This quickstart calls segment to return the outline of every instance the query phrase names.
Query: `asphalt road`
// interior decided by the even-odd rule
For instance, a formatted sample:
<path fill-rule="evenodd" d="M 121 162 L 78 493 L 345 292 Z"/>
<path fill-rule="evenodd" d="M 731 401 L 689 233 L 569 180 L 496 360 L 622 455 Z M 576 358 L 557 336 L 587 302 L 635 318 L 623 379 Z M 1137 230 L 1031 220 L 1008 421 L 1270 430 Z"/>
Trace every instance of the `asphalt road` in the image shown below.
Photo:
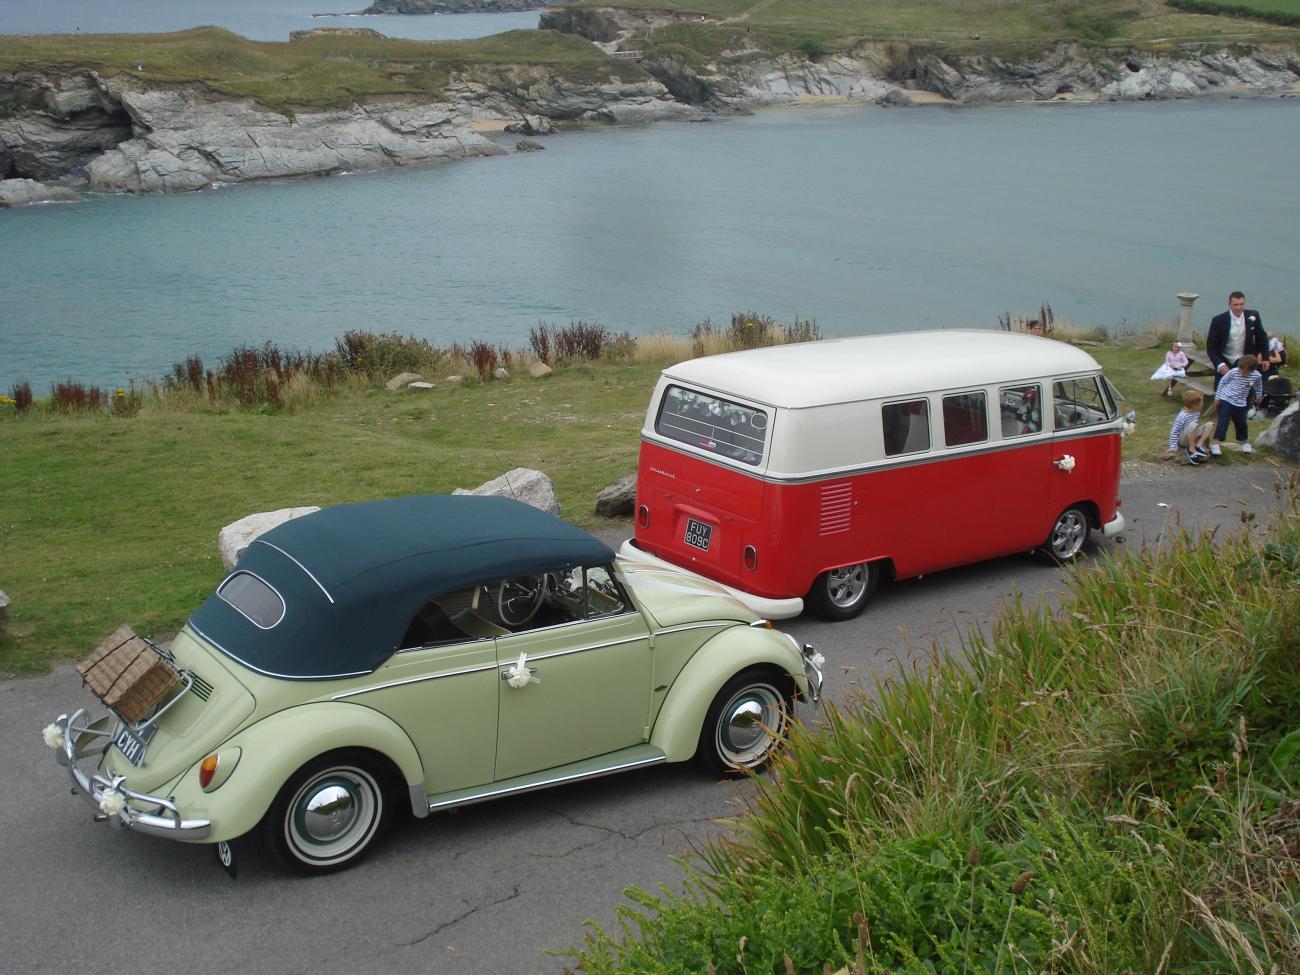
<path fill-rule="evenodd" d="M 663 767 L 463 809 L 402 826 L 361 865 L 338 875 L 308 879 L 291 878 L 266 858 L 244 854 L 234 882 L 218 868 L 211 849 L 166 842 L 92 823 L 90 805 L 70 795 L 63 772 L 39 734 L 53 715 L 91 702 L 71 667 L 42 678 L 0 682 L 0 956 L 11 973 L 118 973 L 140 968 L 170 971 L 363 975 L 370 972 L 489 973 L 561 972 L 567 959 L 546 953 L 581 941 L 586 919 L 610 926 L 624 887 L 676 884 L 681 872 L 672 858 L 723 826 L 715 821 L 734 813 L 743 785 L 713 780 L 689 766 Z M 801 617 L 783 627 L 817 646 L 828 658 L 828 696 L 836 700 L 877 671 L 926 661 L 932 641 L 955 646 L 968 626 L 983 624 L 1010 593 L 1051 601 L 1062 586 L 1061 573 L 1019 555 L 884 587 L 858 621 L 832 625 Z M 1153 543 L 1173 516 L 1200 528 L 1238 524 L 1241 508 L 1274 505 L 1273 468 L 1260 459 L 1252 465 L 1193 470 L 1145 465 L 1122 485 L 1129 545 Z"/>

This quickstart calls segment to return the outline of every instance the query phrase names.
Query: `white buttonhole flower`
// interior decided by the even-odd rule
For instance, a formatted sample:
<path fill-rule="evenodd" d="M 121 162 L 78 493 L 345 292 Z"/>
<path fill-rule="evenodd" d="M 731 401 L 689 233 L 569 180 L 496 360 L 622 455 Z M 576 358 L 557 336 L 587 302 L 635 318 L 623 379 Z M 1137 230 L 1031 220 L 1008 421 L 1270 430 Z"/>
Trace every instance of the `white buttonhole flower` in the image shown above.
<path fill-rule="evenodd" d="M 44 728 L 42 733 L 45 744 L 52 749 L 58 749 L 62 747 L 64 742 L 64 737 L 62 729 L 56 724 L 51 723 Z"/>
<path fill-rule="evenodd" d="M 102 794 L 98 804 L 101 811 L 105 814 L 111 816 L 117 815 L 124 809 L 126 804 L 124 795 L 120 792 L 116 790 L 111 789 L 106 791 Z"/>

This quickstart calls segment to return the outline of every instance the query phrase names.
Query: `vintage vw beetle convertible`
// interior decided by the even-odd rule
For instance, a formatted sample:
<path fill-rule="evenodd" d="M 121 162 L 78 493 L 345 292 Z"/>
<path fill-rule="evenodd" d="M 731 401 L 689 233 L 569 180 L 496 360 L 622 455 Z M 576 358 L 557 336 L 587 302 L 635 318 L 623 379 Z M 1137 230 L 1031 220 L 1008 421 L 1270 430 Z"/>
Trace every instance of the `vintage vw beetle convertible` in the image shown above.
<path fill-rule="evenodd" d="M 171 644 L 169 653 L 186 689 L 164 712 L 130 725 L 113 713 L 61 715 L 45 734 L 79 791 L 100 809 L 96 819 L 178 841 L 214 843 L 228 866 L 234 839 L 258 832 L 287 863 L 308 873 L 339 869 L 363 856 L 398 807 L 424 818 L 435 811 L 658 763 L 697 759 L 714 772 L 760 768 L 782 740 L 796 698 L 816 700 L 821 688 L 820 658 L 708 583 L 670 570 L 623 564 L 603 542 L 558 519 L 507 498 L 415 496 L 335 506 L 284 524 L 259 537 Z"/>

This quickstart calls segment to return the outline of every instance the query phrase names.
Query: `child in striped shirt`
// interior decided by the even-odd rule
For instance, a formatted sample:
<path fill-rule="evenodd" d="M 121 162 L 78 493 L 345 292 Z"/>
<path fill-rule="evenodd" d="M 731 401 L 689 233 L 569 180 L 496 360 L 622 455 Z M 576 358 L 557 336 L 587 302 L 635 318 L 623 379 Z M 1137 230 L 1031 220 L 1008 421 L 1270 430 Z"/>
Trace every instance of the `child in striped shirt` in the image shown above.
<path fill-rule="evenodd" d="M 1202 393 L 1193 389 L 1186 389 L 1183 394 L 1183 409 L 1175 416 L 1170 433 L 1167 453 L 1172 457 L 1180 447 L 1186 451 L 1187 463 L 1196 466 L 1208 455 L 1205 447 L 1210 437 L 1213 426 L 1211 422 L 1198 423 L 1204 398 Z"/>
<path fill-rule="evenodd" d="M 1230 419 L 1243 453 L 1250 453 L 1253 449 L 1247 438 L 1247 405 L 1252 391 L 1257 400 L 1263 397 L 1263 381 L 1259 373 L 1255 371 L 1257 361 L 1255 355 L 1245 354 L 1238 360 L 1236 368 L 1223 375 L 1215 392 L 1215 400 L 1218 416 L 1211 453 L 1216 456 L 1221 455 L 1221 447 Z"/>

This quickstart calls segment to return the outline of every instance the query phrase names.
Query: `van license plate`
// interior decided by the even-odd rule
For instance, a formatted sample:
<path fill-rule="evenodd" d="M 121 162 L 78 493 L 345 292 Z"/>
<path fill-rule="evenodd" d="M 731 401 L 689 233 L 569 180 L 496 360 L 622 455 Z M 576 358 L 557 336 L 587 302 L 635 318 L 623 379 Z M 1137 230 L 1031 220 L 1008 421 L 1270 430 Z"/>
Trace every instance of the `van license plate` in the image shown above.
<path fill-rule="evenodd" d="M 151 735 L 138 736 L 125 726 L 121 726 L 114 740 L 114 745 L 131 764 L 137 767 L 142 765 L 148 739 Z"/>
<path fill-rule="evenodd" d="M 708 551 L 711 543 L 712 526 L 693 519 L 688 518 L 685 531 L 684 540 L 686 544 L 697 548 L 703 551 Z"/>

